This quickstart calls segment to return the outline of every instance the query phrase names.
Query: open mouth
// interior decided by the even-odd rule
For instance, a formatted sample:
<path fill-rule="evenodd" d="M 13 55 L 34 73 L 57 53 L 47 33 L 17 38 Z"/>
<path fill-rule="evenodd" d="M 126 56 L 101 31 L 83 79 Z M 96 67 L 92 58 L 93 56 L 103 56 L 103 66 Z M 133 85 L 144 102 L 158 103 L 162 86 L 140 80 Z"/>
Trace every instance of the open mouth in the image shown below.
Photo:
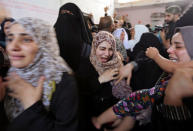
<path fill-rule="evenodd" d="M 103 62 L 107 62 L 108 60 L 108 58 L 101 58 L 102 63 Z"/>
<path fill-rule="evenodd" d="M 173 57 L 170 57 L 170 60 L 174 61 L 178 61 L 178 59 Z"/>

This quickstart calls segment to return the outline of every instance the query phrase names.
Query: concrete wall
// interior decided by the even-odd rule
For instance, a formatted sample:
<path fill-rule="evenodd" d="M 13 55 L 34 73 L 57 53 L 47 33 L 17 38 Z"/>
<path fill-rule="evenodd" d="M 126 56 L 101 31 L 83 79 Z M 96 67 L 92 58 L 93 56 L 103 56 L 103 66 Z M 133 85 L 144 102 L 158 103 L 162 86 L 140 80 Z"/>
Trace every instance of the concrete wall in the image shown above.
<path fill-rule="evenodd" d="M 43 19 L 47 21 L 51 24 L 54 24 L 58 15 L 59 7 L 64 4 L 68 2 L 71 2 L 77 4 L 83 12 L 88 13 L 92 13 L 94 17 L 94 22 L 97 23 L 98 23 L 101 16 L 104 16 L 104 7 L 108 6 L 109 8 L 108 14 L 111 15 L 113 15 L 114 9 L 114 0 L 0 0 L 0 18 L 4 16 L 9 16 L 15 18 L 15 19 L 28 16 L 33 17 L 39 18 Z"/>
<path fill-rule="evenodd" d="M 126 14 L 129 21 L 129 23 L 130 21 L 132 25 L 138 24 L 138 22 L 141 22 L 143 24 L 152 24 L 151 18 L 151 14 L 155 12 L 164 12 L 165 10 L 165 6 L 146 6 L 142 7 L 134 7 L 122 9 L 116 9 L 116 13 L 119 15 L 123 15 L 126 16 Z M 162 20 L 161 24 L 163 22 Z"/>

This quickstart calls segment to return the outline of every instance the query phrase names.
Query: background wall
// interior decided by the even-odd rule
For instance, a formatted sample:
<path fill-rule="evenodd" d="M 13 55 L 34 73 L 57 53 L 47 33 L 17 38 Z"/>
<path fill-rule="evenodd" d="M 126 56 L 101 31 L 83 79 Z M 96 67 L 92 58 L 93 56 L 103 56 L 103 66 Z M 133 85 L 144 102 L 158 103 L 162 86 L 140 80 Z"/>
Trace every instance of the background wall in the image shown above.
<path fill-rule="evenodd" d="M 138 24 L 140 22 L 143 24 L 150 24 L 152 23 L 151 19 L 152 21 L 151 17 L 152 13 L 157 12 L 163 12 L 164 14 L 165 10 L 165 6 L 143 6 L 139 7 L 132 7 L 128 8 L 116 9 L 116 12 L 117 14 L 127 16 L 127 17 L 129 21 L 132 25 Z M 163 19 L 162 21 L 159 23 L 163 23 Z"/>
<path fill-rule="evenodd" d="M 98 24 L 101 16 L 104 16 L 104 7 L 108 6 L 109 8 L 108 12 L 107 13 L 112 16 L 114 12 L 114 0 L 61 0 L 62 4 L 69 2 L 72 2 L 77 4 L 83 12 L 88 13 L 92 13 L 94 17 L 94 21 L 97 25 Z"/>
<path fill-rule="evenodd" d="M 98 23 L 101 16 L 104 16 L 104 7 L 108 6 L 109 8 L 108 13 L 109 15 L 113 15 L 114 9 L 114 0 L 0 0 L 0 17 L 5 16 L 5 15 L 8 16 L 15 18 L 15 19 L 28 16 L 33 17 L 40 18 L 45 20 L 52 24 L 54 24 L 58 15 L 59 7 L 64 4 L 68 2 L 70 2 L 74 3 L 78 5 L 80 9 L 86 13 L 92 13 L 94 18 L 94 22 L 97 23 Z"/>
<path fill-rule="evenodd" d="M 27 17 L 27 16 L 39 18 L 43 19 L 47 21 L 53 25 L 56 20 L 58 12 L 58 9 L 61 3 L 60 4 L 60 0 L 0 0 L 0 5 L 1 5 L 0 9 L 7 13 L 5 14 L 16 19 L 23 17 Z M 4 16 L 4 13 L 3 14 Z"/>

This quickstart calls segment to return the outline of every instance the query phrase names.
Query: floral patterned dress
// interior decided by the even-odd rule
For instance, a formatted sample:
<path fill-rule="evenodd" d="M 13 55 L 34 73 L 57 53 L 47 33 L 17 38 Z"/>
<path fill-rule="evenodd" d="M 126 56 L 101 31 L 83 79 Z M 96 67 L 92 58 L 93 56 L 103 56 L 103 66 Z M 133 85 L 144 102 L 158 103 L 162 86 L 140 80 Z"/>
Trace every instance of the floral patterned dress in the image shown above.
<path fill-rule="evenodd" d="M 123 99 L 117 103 L 117 104 L 113 106 L 113 110 L 118 117 L 131 116 L 135 117 L 140 114 L 141 111 L 150 107 L 154 104 L 155 100 L 160 99 L 164 94 L 164 92 L 168 83 L 168 82 L 172 75 L 164 74 L 154 87 L 150 89 L 145 89 L 134 92 L 130 94 L 127 98 Z"/>

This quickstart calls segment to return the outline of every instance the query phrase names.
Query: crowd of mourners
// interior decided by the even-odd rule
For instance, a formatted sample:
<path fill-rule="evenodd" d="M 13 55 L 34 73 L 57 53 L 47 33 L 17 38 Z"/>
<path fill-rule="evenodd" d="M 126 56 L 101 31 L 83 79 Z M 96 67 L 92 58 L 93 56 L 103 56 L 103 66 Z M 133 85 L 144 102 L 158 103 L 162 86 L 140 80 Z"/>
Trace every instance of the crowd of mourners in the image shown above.
<path fill-rule="evenodd" d="M 124 21 L 123 19 L 113 18 L 105 13 L 105 16 L 101 17 L 98 25 L 94 25 L 91 18 L 85 15 L 75 3 L 67 3 L 60 7 L 58 17 L 54 26 L 50 25 L 45 21 L 40 19 L 29 17 L 25 17 L 18 19 L 10 18 L 6 18 L 1 22 L 0 39 L 0 131 L 174 131 L 185 131 L 193 129 L 193 31 L 193 3 L 188 6 L 184 11 L 177 5 L 168 6 L 165 11 L 165 26 L 154 30 L 148 25 L 139 24 L 133 25 Z"/>

